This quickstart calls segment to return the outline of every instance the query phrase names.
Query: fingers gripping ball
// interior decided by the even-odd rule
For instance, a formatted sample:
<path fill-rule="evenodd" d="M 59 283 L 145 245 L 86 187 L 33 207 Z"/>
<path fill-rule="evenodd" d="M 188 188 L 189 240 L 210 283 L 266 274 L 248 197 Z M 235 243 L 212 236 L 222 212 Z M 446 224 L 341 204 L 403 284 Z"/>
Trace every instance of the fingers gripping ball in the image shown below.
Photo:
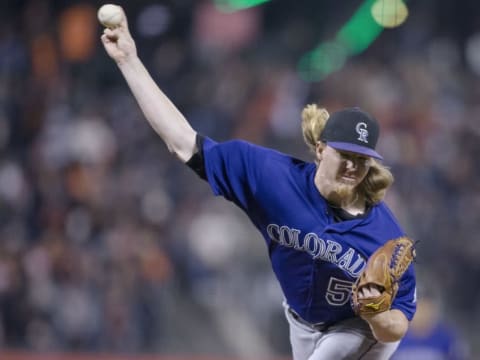
<path fill-rule="evenodd" d="M 123 13 L 121 7 L 117 5 L 111 4 L 105 4 L 99 8 L 97 15 L 99 22 L 104 26 L 110 28 L 114 28 L 120 25 L 123 18 Z"/>
<path fill-rule="evenodd" d="M 415 258 L 414 241 L 407 237 L 401 237 L 397 239 L 390 240 L 372 254 L 367 263 L 366 267 L 352 288 L 352 305 L 354 310 L 357 315 L 371 315 L 389 310 L 398 290 L 398 282 L 409 266 Z M 380 295 L 362 298 L 359 298 L 359 293 L 364 287 L 373 285 L 380 290 Z"/>

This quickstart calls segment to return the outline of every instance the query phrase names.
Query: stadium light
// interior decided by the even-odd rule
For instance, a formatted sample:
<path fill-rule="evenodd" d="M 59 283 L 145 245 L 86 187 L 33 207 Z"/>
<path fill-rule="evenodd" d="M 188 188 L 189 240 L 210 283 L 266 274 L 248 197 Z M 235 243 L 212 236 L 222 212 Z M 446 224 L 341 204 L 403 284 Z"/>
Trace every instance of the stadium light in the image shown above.
<path fill-rule="evenodd" d="M 387 19 L 387 15 L 391 17 L 392 11 L 401 11 L 401 16 L 405 16 L 402 21 L 398 21 L 399 17 L 394 14 L 395 26 L 402 24 L 408 14 L 408 10 L 405 4 L 400 0 L 366 0 L 357 10 L 342 28 L 338 32 L 333 41 L 320 43 L 316 48 L 302 56 L 298 63 L 298 73 L 303 80 L 311 82 L 319 81 L 323 79 L 333 72 L 339 70 L 345 63 L 349 56 L 357 55 L 367 49 L 382 32 L 385 27 L 391 27 L 392 22 Z M 375 8 L 378 13 L 379 6 L 386 18 L 382 18 L 383 26 L 373 16 Z"/>

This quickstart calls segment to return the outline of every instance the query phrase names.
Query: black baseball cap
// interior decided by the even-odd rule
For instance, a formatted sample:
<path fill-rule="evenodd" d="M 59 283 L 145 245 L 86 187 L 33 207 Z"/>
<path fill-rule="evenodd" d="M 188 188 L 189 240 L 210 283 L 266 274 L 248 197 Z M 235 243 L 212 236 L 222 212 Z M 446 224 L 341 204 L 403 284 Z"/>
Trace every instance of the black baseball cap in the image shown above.
<path fill-rule="evenodd" d="M 328 119 L 324 128 L 321 134 L 320 139 L 328 145 L 335 149 L 356 153 L 383 160 L 382 156 L 378 154 L 375 150 L 379 135 L 379 125 L 376 119 L 367 113 L 357 107 L 352 108 L 348 108 L 332 113 Z"/>

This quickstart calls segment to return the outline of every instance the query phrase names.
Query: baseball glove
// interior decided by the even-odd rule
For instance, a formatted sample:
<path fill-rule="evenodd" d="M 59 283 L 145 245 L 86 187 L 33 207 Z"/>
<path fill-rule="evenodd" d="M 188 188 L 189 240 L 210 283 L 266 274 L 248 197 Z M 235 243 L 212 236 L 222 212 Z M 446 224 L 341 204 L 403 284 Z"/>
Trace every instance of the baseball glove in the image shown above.
<path fill-rule="evenodd" d="M 352 305 L 354 310 L 357 315 L 371 315 L 383 312 L 389 310 L 398 290 L 398 284 L 400 279 L 415 258 L 414 241 L 407 237 L 401 237 L 399 238 L 390 240 L 374 252 L 368 260 L 365 268 L 353 286 L 352 291 Z M 378 296 L 359 299 L 358 295 L 362 287 L 374 285 L 381 292 Z"/>

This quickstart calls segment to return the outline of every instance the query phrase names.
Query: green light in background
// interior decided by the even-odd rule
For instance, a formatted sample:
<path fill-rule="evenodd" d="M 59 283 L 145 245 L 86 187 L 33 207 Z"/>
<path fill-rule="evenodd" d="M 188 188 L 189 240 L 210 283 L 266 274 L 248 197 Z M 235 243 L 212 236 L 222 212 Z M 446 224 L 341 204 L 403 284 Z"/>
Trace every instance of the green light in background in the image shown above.
<path fill-rule="evenodd" d="M 230 12 L 249 8 L 257 6 L 267 2 L 271 0 L 215 0 L 215 5 L 222 11 Z"/>
<path fill-rule="evenodd" d="M 338 32 L 333 41 L 322 43 L 314 49 L 303 56 L 298 63 L 298 71 L 302 79 L 306 81 L 318 81 L 323 79 L 330 74 L 342 68 L 349 56 L 356 55 L 366 50 L 381 33 L 385 27 L 391 27 L 392 20 L 380 16 L 380 21 L 376 21 L 372 16 L 372 10 L 375 3 L 387 16 L 387 10 L 392 11 L 396 9 L 400 9 L 399 3 L 408 2 L 408 0 L 365 0 L 348 21 Z M 232 12 L 257 6 L 271 0 L 213 0 L 218 9 L 225 12 Z M 405 7 L 407 14 L 409 10 Z M 396 16 L 392 19 L 396 20 Z"/>
<path fill-rule="evenodd" d="M 337 34 L 336 39 L 348 48 L 351 55 L 359 54 L 370 46 L 373 41 L 378 37 L 383 30 L 383 28 L 375 22 L 371 15 L 370 9 L 377 0 L 366 0 L 360 7 L 351 18 L 340 30 Z"/>
<path fill-rule="evenodd" d="M 298 70 L 300 77 L 306 81 L 319 81 L 323 79 L 333 72 L 339 70 L 345 63 L 348 56 L 356 55 L 367 49 L 382 32 L 385 29 L 373 19 L 371 11 L 373 5 L 378 1 L 386 1 L 384 0 L 366 0 L 362 4 L 348 21 L 339 31 L 332 42 L 322 43 L 317 47 L 303 56 L 298 63 Z M 337 52 L 330 50 L 334 48 L 340 48 L 344 49 L 344 57 L 339 56 Z M 334 67 L 331 64 L 334 58 L 337 62 Z"/>
<path fill-rule="evenodd" d="M 309 81 L 318 81 L 324 79 L 329 74 L 340 69 L 345 64 L 348 54 L 348 50 L 342 43 L 335 41 L 331 42 L 325 42 L 312 51 L 304 55 L 299 62 L 299 73 L 302 79 Z"/>

